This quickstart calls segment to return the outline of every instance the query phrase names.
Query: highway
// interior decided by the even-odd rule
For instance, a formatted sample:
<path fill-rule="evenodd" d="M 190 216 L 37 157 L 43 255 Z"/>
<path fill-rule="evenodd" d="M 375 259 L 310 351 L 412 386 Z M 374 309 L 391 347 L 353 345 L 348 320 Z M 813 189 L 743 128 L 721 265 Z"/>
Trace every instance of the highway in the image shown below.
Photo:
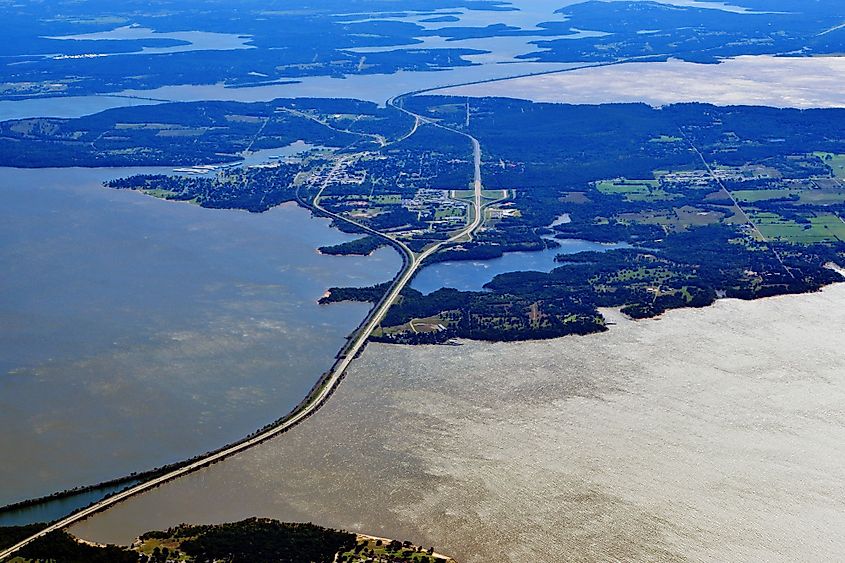
<path fill-rule="evenodd" d="M 390 105 L 415 118 L 413 132 L 424 122 L 460 134 L 472 142 L 474 168 L 472 218 L 465 227 L 446 240 L 438 242 L 417 255 L 402 241 L 331 212 L 322 207 L 319 202 L 321 195 L 348 157 L 340 157 L 324 179 L 312 205 L 319 212 L 338 220 L 350 223 L 370 234 L 386 239 L 403 253 L 404 265 L 383 298 L 377 303 L 342 352 L 335 363 L 301 404 L 286 417 L 273 426 L 241 441 L 201 457 L 186 465 L 127 489 L 57 521 L 39 532 L 0 552 L 0 562 L 6 559 L 25 546 L 51 532 L 66 528 L 131 497 L 150 490 L 164 483 L 183 476 L 239 453 L 287 431 L 318 410 L 336 389 L 349 365 L 364 347 L 369 337 L 402 291 L 408 284 L 427 258 L 445 246 L 471 237 L 483 221 L 481 165 L 481 148 L 478 140 L 467 133 L 444 126 L 393 104 L 395 100 L 389 100 Z"/>

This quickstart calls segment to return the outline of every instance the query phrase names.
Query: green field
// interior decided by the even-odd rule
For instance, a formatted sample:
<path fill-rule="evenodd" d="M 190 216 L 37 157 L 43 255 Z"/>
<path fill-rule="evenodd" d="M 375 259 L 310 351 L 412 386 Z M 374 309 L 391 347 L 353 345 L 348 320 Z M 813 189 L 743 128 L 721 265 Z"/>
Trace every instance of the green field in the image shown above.
<path fill-rule="evenodd" d="M 454 208 L 438 208 L 435 212 L 435 219 L 444 219 L 452 217 L 462 217 L 466 214 L 464 209 Z"/>
<path fill-rule="evenodd" d="M 620 214 L 615 217 L 623 223 L 632 223 L 660 225 L 670 232 L 680 232 L 692 227 L 709 225 L 718 223 L 726 216 L 722 213 L 689 206 L 685 206 L 668 210 L 656 210 Z"/>
<path fill-rule="evenodd" d="M 159 198 L 164 199 L 168 199 L 176 195 L 176 192 L 168 190 L 155 188 L 153 189 L 147 189 L 139 190 L 143 193 L 150 196 Z"/>
<path fill-rule="evenodd" d="M 623 178 L 599 181 L 595 185 L 597 190 L 602 193 L 608 195 L 623 195 L 626 201 L 634 202 L 636 201 L 647 202 L 664 201 L 673 199 L 678 196 L 667 192 L 661 188 L 658 180 L 630 180 Z"/>
<path fill-rule="evenodd" d="M 788 198 L 792 196 L 797 196 L 796 204 L 817 205 L 827 205 L 845 202 L 845 189 L 814 189 L 808 185 L 805 189 L 797 188 L 780 188 L 749 190 L 737 190 L 731 192 L 732 196 L 740 203 L 752 203 L 770 200 Z"/>
<path fill-rule="evenodd" d="M 814 152 L 813 154 L 821 159 L 826 164 L 831 167 L 835 176 L 840 179 L 845 179 L 845 154 L 838 154 L 822 152 Z"/>
<path fill-rule="evenodd" d="M 801 192 L 799 202 L 803 204 L 828 205 L 828 204 L 845 203 L 845 190 L 839 189 L 833 190 L 806 190 Z"/>
<path fill-rule="evenodd" d="M 812 244 L 826 242 L 845 241 L 845 224 L 835 213 L 821 213 L 807 216 L 808 223 L 800 223 L 786 219 L 774 213 L 751 213 L 751 219 L 756 226 L 767 239 L 803 244 Z"/>
<path fill-rule="evenodd" d="M 787 188 L 782 188 L 778 189 L 741 190 L 730 192 L 739 203 L 750 203 L 767 200 L 787 198 L 794 194 L 799 194 L 803 191 Z"/>

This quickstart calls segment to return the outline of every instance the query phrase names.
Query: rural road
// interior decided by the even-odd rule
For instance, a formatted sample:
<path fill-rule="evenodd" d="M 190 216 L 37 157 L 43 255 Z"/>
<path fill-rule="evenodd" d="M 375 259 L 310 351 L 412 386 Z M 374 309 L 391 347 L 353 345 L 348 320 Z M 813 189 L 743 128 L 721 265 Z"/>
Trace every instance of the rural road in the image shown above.
<path fill-rule="evenodd" d="M 186 465 L 137 485 L 95 503 L 52 524 L 39 532 L 0 552 L 0 561 L 7 559 L 20 549 L 49 533 L 66 528 L 131 497 L 152 489 L 168 481 L 181 477 L 259 444 L 288 430 L 318 410 L 339 384 L 346 369 L 365 345 L 367 340 L 402 291 L 408 284 L 427 258 L 445 246 L 471 236 L 483 222 L 481 166 L 481 148 L 478 140 L 467 133 L 441 125 L 397 106 L 390 100 L 388 104 L 415 118 L 413 132 L 423 123 L 430 124 L 460 134 L 472 142 L 474 174 L 473 184 L 474 196 L 471 221 L 462 229 L 448 239 L 437 243 L 416 255 L 401 241 L 328 211 L 319 204 L 320 196 L 342 165 L 344 156 L 338 160 L 325 178 L 313 204 L 317 210 L 335 219 L 350 223 L 369 233 L 386 239 L 403 252 L 405 261 L 404 268 L 396 278 L 385 295 L 370 312 L 361 329 L 356 332 L 351 342 L 326 375 L 298 407 L 274 426 L 246 439 L 197 459 Z"/>

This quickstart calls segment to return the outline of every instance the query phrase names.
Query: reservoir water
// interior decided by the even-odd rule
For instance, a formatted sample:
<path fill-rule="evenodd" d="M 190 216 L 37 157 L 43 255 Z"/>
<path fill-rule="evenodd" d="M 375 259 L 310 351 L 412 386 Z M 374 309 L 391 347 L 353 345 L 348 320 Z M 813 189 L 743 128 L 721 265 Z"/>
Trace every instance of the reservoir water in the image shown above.
<path fill-rule="evenodd" d="M 602 252 L 618 248 L 631 248 L 628 244 L 620 243 L 608 244 L 579 239 L 559 239 L 560 247 L 531 252 L 506 252 L 502 257 L 490 260 L 446 261 L 433 264 L 422 269 L 412 282 L 412 287 L 426 294 L 444 287 L 458 289 L 464 291 L 482 291 L 484 285 L 500 274 L 518 271 L 537 271 L 548 272 L 562 264 L 554 260 L 558 254 L 574 254 L 579 252 L 594 251 Z"/>
<path fill-rule="evenodd" d="M 0 436 L 0 505 L 151 468 L 197 454 L 241 437 L 288 412 L 307 392 L 370 308 L 363 304 L 317 305 L 318 297 L 332 285 L 367 285 L 389 280 L 401 266 L 400 257 L 387 247 L 368 257 L 319 256 L 316 247 L 355 238 L 330 228 L 328 220 L 312 218 L 307 210 L 289 204 L 259 215 L 229 210 L 211 210 L 100 187 L 103 180 L 141 171 L 137 169 L 1 169 L 0 174 L 0 263 L 0 423 L 4 429 Z"/>
<path fill-rule="evenodd" d="M 548 563 L 564 561 L 839 561 L 845 548 L 845 376 L 845 332 L 834 328 L 845 325 L 845 283 L 818 293 L 750 301 L 722 300 L 710 308 L 670 311 L 662 319 L 622 323 L 601 334 L 532 342 L 504 343 L 463 342 L 460 347 L 371 345 L 351 368 L 346 381 L 319 414 L 278 439 L 132 499 L 71 528 L 71 532 L 91 541 L 129 543 L 140 533 L 185 522 L 216 523 L 256 516 L 314 523 L 432 545 L 466 563 Z"/>

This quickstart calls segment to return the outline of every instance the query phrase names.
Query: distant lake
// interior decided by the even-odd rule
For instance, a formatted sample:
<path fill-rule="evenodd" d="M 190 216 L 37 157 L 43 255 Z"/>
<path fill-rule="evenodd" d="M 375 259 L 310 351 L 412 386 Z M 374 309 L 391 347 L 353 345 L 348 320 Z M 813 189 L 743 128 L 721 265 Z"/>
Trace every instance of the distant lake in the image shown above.
<path fill-rule="evenodd" d="M 330 285 L 368 285 L 388 280 L 401 268 L 400 256 L 387 247 L 368 257 L 334 257 L 317 254 L 316 247 L 356 238 L 330 228 L 328 220 L 312 218 L 307 210 L 288 204 L 263 214 L 209 209 L 101 187 L 102 180 L 155 169 L 0 169 L 0 263 L 0 423 L 4 430 L 0 435 L 0 505 L 177 461 L 235 440 L 288 412 L 306 394 L 368 310 L 370 305 L 346 303 L 320 307 L 318 299 Z"/>

